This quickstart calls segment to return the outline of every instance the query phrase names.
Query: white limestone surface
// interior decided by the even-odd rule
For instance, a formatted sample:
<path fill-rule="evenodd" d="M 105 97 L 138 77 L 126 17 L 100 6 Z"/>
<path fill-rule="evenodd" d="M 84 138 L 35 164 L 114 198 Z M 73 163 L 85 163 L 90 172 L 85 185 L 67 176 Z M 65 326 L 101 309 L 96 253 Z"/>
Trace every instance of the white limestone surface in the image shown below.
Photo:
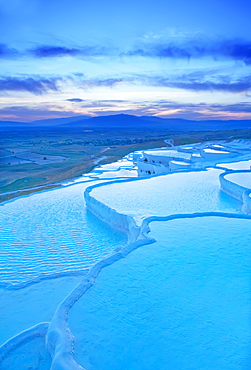
<path fill-rule="evenodd" d="M 137 177 L 138 175 L 137 170 L 135 169 L 126 169 L 122 168 L 116 171 L 108 171 L 96 176 L 97 177 L 101 179 L 112 179 L 122 177 L 124 178 L 129 177 Z M 93 177 L 95 177 L 94 175 Z"/>
<path fill-rule="evenodd" d="M 240 172 L 227 174 L 224 176 L 226 180 L 227 180 L 240 186 L 244 187 L 248 189 L 251 189 L 251 171 L 249 172 Z"/>
<path fill-rule="evenodd" d="M 203 150 L 203 152 L 208 153 L 225 154 L 229 154 L 229 152 L 221 150 L 218 150 L 210 148 L 207 148 Z"/>
<path fill-rule="evenodd" d="M 209 161 L 212 160 L 222 160 L 220 159 L 227 157 L 225 158 L 230 158 L 235 156 L 239 153 L 235 153 L 221 150 L 217 150 L 209 148 L 206 148 L 201 150 L 201 156 L 205 158 L 205 160 Z"/>
<path fill-rule="evenodd" d="M 218 167 L 225 168 L 231 170 L 249 170 L 251 167 L 251 159 L 249 160 L 241 160 L 237 162 L 225 163 L 219 163 L 215 166 Z"/>
<path fill-rule="evenodd" d="M 150 215 L 166 215 L 213 211 L 232 212 L 239 212 L 240 204 L 229 199 L 220 189 L 219 176 L 225 171 L 217 169 L 209 169 L 206 171 L 195 171 L 169 174 L 152 178 L 118 183 L 107 184 L 101 187 L 93 188 L 89 193 L 89 198 L 87 201 L 87 205 L 91 210 L 92 206 L 92 198 L 119 213 L 133 216 L 137 223 L 140 224 L 142 219 Z M 104 219 L 107 211 L 104 209 Z"/>
<path fill-rule="evenodd" d="M 182 161 L 177 161 L 173 160 L 169 162 L 170 170 L 173 171 L 183 170 L 187 170 L 191 168 L 191 163 L 186 162 Z"/>
<path fill-rule="evenodd" d="M 163 159 L 167 157 L 168 158 L 175 158 L 190 159 L 191 155 L 190 153 L 182 152 L 177 150 L 171 149 L 163 149 L 161 150 L 154 150 L 144 151 L 144 155 L 147 157 L 154 159 L 154 158 L 151 157 L 163 157 Z"/>

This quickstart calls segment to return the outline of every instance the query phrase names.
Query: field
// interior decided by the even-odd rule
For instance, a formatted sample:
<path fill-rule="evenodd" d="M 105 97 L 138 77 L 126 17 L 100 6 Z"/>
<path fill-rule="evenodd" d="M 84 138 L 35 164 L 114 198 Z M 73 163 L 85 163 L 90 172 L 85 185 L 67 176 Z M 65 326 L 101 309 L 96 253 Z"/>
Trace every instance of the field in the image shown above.
<path fill-rule="evenodd" d="M 142 150 L 151 148 L 169 146 L 164 140 L 171 140 L 178 145 L 208 140 L 243 138 L 250 138 L 250 130 L 238 130 L 211 132 L 176 133 L 167 131 L 147 130 L 97 130 L 93 131 L 87 130 L 53 130 L 48 128 L 39 130 L 33 129 L 27 129 L 12 131 L 5 130 L 1 133 L 0 146 L 1 173 L 0 186 L 0 202 L 37 191 L 50 188 L 59 187 L 62 181 L 79 176 L 90 171 L 99 164 L 109 163 L 118 160 L 127 154 L 136 150 Z"/>

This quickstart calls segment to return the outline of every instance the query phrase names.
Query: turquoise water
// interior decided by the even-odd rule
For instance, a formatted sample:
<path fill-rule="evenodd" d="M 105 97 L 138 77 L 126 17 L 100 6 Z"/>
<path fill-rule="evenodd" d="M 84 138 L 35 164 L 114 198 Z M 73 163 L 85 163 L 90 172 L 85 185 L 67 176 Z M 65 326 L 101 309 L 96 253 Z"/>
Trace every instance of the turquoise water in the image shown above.
<path fill-rule="evenodd" d="M 49 354 L 45 348 L 45 338 L 36 338 L 11 352 L 10 356 L 6 357 L 1 364 L 1 369 L 8 370 L 14 370 L 18 369 L 23 370 L 50 370 L 51 364 L 51 358 Z"/>
<path fill-rule="evenodd" d="M 17 199 L 1 206 L 0 225 L 0 234 L 1 244 L 0 257 L 3 262 L 0 268 L 0 282 L 9 282 L 16 283 L 33 279 L 40 275 L 44 275 L 87 268 L 119 246 L 126 244 L 126 238 L 86 211 L 83 195 L 84 190 L 91 183 L 84 183 L 64 188 Z"/>
<path fill-rule="evenodd" d="M 249 189 L 251 189 L 251 170 L 250 172 L 246 172 L 232 173 L 226 175 L 225 178 L 227 180 L 231 182 L 246 188 Z"/>
<path fill-rule="evenodd" d="M 0 287 L 1 291 L 0 310 L 0 345 L 21 332 L 41 322 L 47 322 L 51 320 L 59 304 L 76 286 L 87 272 L 88 268 L 117 248 L 126 245 L 126 236 L 112 229 L 86 210 L 83 195 L 85 189 L 90 183 L 80 183 L 72 186 L 19 198 L 1 206 L 0 227 L 1 248 L 0 253 L 1 262 L 0 271 Z M 33 369 L 46 370 L 50 368 L 51 358 L 41 341 L 36 340 L 17 347 L 15 351 L 11 351 L 3 360 L 0 349 L 0 369 Z"/>
<path fill-rule="evenodd" d="M 166 216 L 174 214 L 215 211 L 228 212 L 240 212 L 240 203 L 235 201 L 220 190 L 219 175 L 225 171 L 217 169 L 210 169 L 207 171 L 200 171 L 176 173 L 145 179 L 129 182 L 109 184 L 92 190 L 91 196 L 119 212 L 141 218 L 145 216 L 152 215 Z"/>
<path fill-rule="evenodd" d="M 1 345 L 10 338 L 40 322 L 46 322 L 51 320 L 56 309 L 60 302 L 64 299 L 66 295 L 70 293 L 81 280 L 81 277 L 66 277 L 50 280 L 45 280 L 37 284 L 31 285 L 23 289 L 15 290 L 9 290 L 1 289 L 0 312 L 0 345 Z"/>
<path fill-rule="evenodd" d="M 251 166 L 251 160 L 242 160 L 238 162 L 226 163 L 221 163 L 217 165 L 217 167 L 226 168 L 226 169 L 235 170 L 250 170 Z"/>
<path fill-rule="evenodd" d="M 128 370 L 168 369 L 172 370 L 223 369 L 243 370 L 250 368 L 250 342 L 251 338 L 250 309 L 251 220 L 235 219 L 220 217 L 206 217 L 204 218 L 184 219 L 162 222 L 155 222 L 150 225 L 152 232 L 149 234 L 157 240 L 155 244 L 144 246 L 134 251 L 128 256 L 102 271 L 95 284 L 71 310 L 69 324 L 76 338 L 76 360 L 83 366 L 91 370 L 119 369 Z"/>

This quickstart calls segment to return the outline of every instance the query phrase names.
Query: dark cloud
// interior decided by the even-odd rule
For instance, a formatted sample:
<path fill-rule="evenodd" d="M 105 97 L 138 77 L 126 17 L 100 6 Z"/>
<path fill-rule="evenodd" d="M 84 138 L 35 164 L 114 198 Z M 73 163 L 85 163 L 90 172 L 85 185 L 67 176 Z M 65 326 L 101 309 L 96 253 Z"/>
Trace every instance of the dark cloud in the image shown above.
<path fill-rule="evenodd" d="M 76 56 L 80 54 L 80 50 L 73 48 L 69 48 L 58 46 L 40 46 L 31 50 L 31 52 L 34 56 L 39 58 L 48 57 L 55 57 L 72 56 Z"/>
<path fill-rule="evenodd" d="M 251 76 L 247 76 L 231 81 L 228 76 L 213 76 L 211 80 L 210 79 L 206 80 L 196 78 L 192 75 L 184 75 L 184 76 L 176 78 L 154 77 L 146 79 L 148 84 L 155 86 L 161 86 L 173 88 L 176 88 L 193 91 L 220 91 L 234 93 L 238 93 L 247 92 L 251 87 Z"/>
<path fill-rule="evenodd" d="M 73 76 L 80 78 L 84 77 L 84 74 L 79 72 L 75 73 L 72 73 L 72 77 Z"/>
<path fill-rule="evenodd" d="M 240 60 L 244 62 L 245 64 L 250 65 L 251 63 L 251 42 L 236 42 L 226 41 L 216 46 L 215 52 L 217 57 L 217 54 L 225 56 L 235 60 Z"/>
<path fill-rule="evenodd" d="M 223 118 L 230 119 L 234 116 L 236 119 L 246 117 L 247 120 L 250 114 L 251 110 L 251 104 L 245 103 L 236 104 L 230 105 L 218 104 L 218 105 L 203 103 L 196 104 L 186 103 L 180 103 L 173 101 L 160 100 L 153 103 L 149 101 L 143 102 L 138 102 L 134 103 L 134 107 L 124 113 L 137 115 L 142 116 L 156 116 L 170 118 L 181 118 L 194 120 L 217 119 L 221 119 Z M 97 109 L 95 112 L 98 113 Z"/>
<path fill-rule="evenodd" d="M 184 104 L 173 101 L 161 100 L 158 101 L 154 103 L 150 102 L 146 102 L 145 106 L 148 107 L 152 108 L 173 109 L 181 109 L 185 107 L 188 108 L 192 108 L 192 109 L 199 106 L 201 107 L 205 107 L 207 105 L 206 103 L 202 103 L 196 104 L 188 103 Z"/>
<path fill-rule="evenodd" d="M 0 44 L 0 58 L 13 58 L 19 55 L 31 55 L 37 58 L 52 58 L 69 56 L 82 58 L 87 57 L 101 57 L 138 56 L 156 58 L 182 59 L 189 60 L 193 58 L 197 59 L 207 57 L 212 58 L 216 60 L 221 59 L 227 59 L 237 61 L 241 61 L 247 65 L 251 65 L 251 41 L 246 41 L 242 39 L 208 39 L 202 37 L 198 38 L 172 41 L 161 41 L 157 40 L 153 42 L 143 42 L 139 44 L 132 49 L 122 53 L 119 49 L 112 46 L 91 45 L 87 45 L 75 47 L 70 47 L 63 45 L 37 45 L 32 49 L 21 52 L 4 44 Z"/>
<path fill-rule="evenodd" d="M 112 99 L 110 100 L 102 100 L 102 102 L 107 103 L 120 103 L 129 102 L 126 100 Z"/>
<path fill-rule="evenodd" d="M 184 48 L 179 47 L 175 45 L 149 45 L 143 48 L 139 48 L 128 52 L 127 55 L 132 56 L 154 57 L 161 57 L 170 58 L 181 59 L 185 58 L 187 59 L 191 58 L 191 51 L 187 50 Z"/>
<path fill-rule="evenodd" d="M 43 45 L 45 46 L 38 46 L 28 51 L 32 54 L 32 55 L 38 58 L 45 58 L 62 57 L 69 56 L 73 57 L 78 56 L 87 57 L 91 57 L 107 55 L 109 54 L 109 50 L 103 47 L 95 46 L 84 46 L 80 48 L 68 48 L 63 46 L 51 45 L 53 46 L 47 45 Z"/>
<path fill-rule="evenodd" d="M 54 105 L 44 105 L 42 106 L 28 106 L 24 107 L 20 106 L 13 106 L 2 108 L 0 108 L 0 120 L 16 121 L 27 122 L 43 119 L 60 118 L 66 118 L 75 116 L 77 114 L 73 111 L 71 112 L 67 112 Z"/>
<path fill-rule="evenodd" d="M 179 110 L 179 112 L 173 114 L 176 116 L 183 116 L 181 115 L 187 116 L 199 119 L 205 116 L 204 110 L 208 112 L 206 115 L 212 113 L 212 119 L 215 113 L 219 113 L 226 114 L 227 117 L 230 113 L 243 114 L 247 113 L 251 113 L 251 103 L 245 102 L 238 103 L 234 104 L 211 104 L 202 102 L 198 104 L 186 103 L 180 103 L 173 101 L 160 100 L 154 103 L 150 103 L 150 102 L 146 104 L 146 109 L 151 112 L 152 110 L 156 110 L 157 114 L 164 111 L 169 110 Z"/>
<path fill-rule="evenodd" d="M 8 46 L 4 44 L 0 44 L 0 58 L 9 58 L 16 57 L 18 55 L 18 51 L 17 50 L 13 48 L 9 48 Z"/>
<path fill-rule="evenodd" d="M 62 78 L 55 78 L 27 77 L 23 78 L 15 77 L 10 77 L 0 76 L 0 91 L 18 91 L 27 92 L 39 95 L 43 94 L 50 90 L 53 91 L 59 91 L 57 84 Z"/>
<path fill-rule="evenodd" d="M 79 103 L 79 102 L 83 102 L 85 100 L 78 98 L 72 98 L 70 99 L 66 99 L 66 101 L 74 102 Z"/>
<path fill-rule="evenodd" d="M 236 113 L 251 113 L 251 103 L 243 102 L 239 103 L 227 105 L 223 105 L 213 104 L 211 106 L 212 109 L 218 109 L 229 112 Z"/>
<path fill-rule="evenodd" d="M 175 76 L 156 76 L 150 77 L 147 75 L 135 75 L 131 77 L 123 77 L 103 79 L 90 79 L 78 78 L 77 81 L 81 88 L 108 87 L 116 87 L 116 86 L 124 83 L 137 84 L 152 86 L 157 86 L 182 89 L 192 91 L 210 91 L 208 92 L 219 91 L 233 93 L 247 93 L 251 88 L 251 76 L 245 76 L 234 79 L 229 75 L 216 74 L 215 71 L 207 70 L 205 71 L 199 71 L 188 74 L 186 74 Z M 74 77 L 68 76 L 69 79 L 75 79 Z"/>
<path fill-rule="evenodd" d="M 145 43 L 139 47 L 137 47 L 133 50 L 127 52 L 123 55 L 134 56 L 153 57 L 177 59 L 185 59 L 209 57 L 217 59 L 228 58 L 237 61 L 243 61 L 247 65 L 251 65 L 251 42 L 240 40 L 207 40 L 200 39 L 196 40 L 190 40 L 185 42 L 167 43 Z"/>

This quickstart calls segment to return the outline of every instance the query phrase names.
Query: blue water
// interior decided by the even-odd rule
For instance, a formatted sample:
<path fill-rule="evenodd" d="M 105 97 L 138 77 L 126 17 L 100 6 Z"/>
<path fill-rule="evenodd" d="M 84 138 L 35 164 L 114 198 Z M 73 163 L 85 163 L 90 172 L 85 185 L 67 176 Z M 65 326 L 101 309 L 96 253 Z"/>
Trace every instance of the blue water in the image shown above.
<path fill-rule="evenodd" d="M 217 169 L 210 169 L 207 171 L 200 171 L 176 173 L 145 179 L 130 182 L 109 184 L 92 190 L 91 196 L 119 212 L 120 213 L 132 215 L 136 218 L 141 218 L 150 215 L 154 215 L 165 216 L 174 214 L 215 211 L 228 212 L 240 212 L 240 203 L 235 201 L 220 190 L 219 175 L 225 171 Z"/>
<path fill-rule="evenodd" d="M 119 369 L 128 370 L 168 369 L 172 370 L 223 369 L 242 370 L 250 368 L 250 354 L 251 332 L 250 313 L 251 295 L 250 291 L 251 239 L 251 220 L 233 219 L 218 217 L 207 217 L 203 218 L 184 219 L 162 222 L 155 222 L 150 225 L 152 231 L 150 235 L 158 241 L 154 244 L 141 247 L 122 260 L 102 271 L 95 284 L 71 310 L 69 322 L 71 330 L 76 337 L 76 360 L 83 366 L 91 370 Z"/>
<path fill-rule="evenodd" d="M 1 369 L 8 370 L 14 370 L 18 369 L 23 370 L 49 370 L 51 365 L 51 358 L 49 354 L 45 348 L 45 338 L 36 338 L 31 341 L 18 348 L 11 352 L 10 356 L 6 357 L 1 364 Z"/>
<path fill-rule="evenodd" d="M 243 161 L 228 163 L 221 163 L 217 165 L 217 167 L 226 168 L 226 169 L 235 170 L 250 170 L 251 164 L 251 160 L 241 160 Z"/>
<path fill-rule="evenodd" d="M 90 183 L 84 183 L 60 189 L 20 198 L 12 202 L 6 203 L 1 207 L 0 224 L 0 235 L 1 243 L 0 258 L 3 262 L 0 267 L 0 282 L 9 282 L 16 283 L 33 279 L 40 275 L 44 275 L 87 268 L 119 246 L 123 245 L 127 242 L 125 237 L 86 211 L 83 195 L 85 189 Z"/>
<path fill-rule="evenodd" d="M 110 253 L 116 248 L 126 245 L 126 236 L 112 229 L 86 210 L 83 195 L 85 189 L 90 183 L 80 183 L 73 186 L 23 197 L 1 205 L 0 228 L 1 247 L 0 252 L 0 288 L 1 292 L 0 309 L 0 345 L 14 336 L 38 323 L 51 320 L 59 304 L 76 286 L 87 272 L 85 270 Z M 36 351 L 36 343 L 21 346 L 9 354 L 0 364 L 1 369 L 13 369 L 17 368 L 46 370 L 50 368 L 48 361 L 50 357 L 45 348 Z"/>
<path fill-rule="evenodd" d="M 10 338 L 40 322 L 46 322 L 51 320 L 56 309 L 60 302 L 64 299 L 66 295 L 70 293 L 81 280 L 81 277 L 66 277 L 56 279 L 46 280 L 34 285 L 27 286 L 26 288 L 17 290 L 9 290 L 1 289 L 0 312 L 0 345 L 1 345 Z"/>

